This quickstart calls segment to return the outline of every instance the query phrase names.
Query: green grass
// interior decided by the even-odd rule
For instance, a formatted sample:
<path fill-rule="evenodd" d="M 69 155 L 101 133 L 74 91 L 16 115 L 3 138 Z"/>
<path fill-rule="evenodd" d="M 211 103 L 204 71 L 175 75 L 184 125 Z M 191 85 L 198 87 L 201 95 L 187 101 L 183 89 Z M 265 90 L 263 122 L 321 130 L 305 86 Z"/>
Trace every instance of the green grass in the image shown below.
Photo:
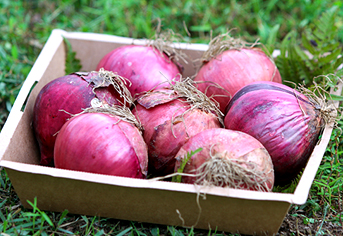
<path fill-rule="evenodd" d="M 52 29 L 59 28 L 70 31 L 96 32 L 138 38 L 152 38 L 159 18 L 162 20 L 162 28 L 172 30 L 185 36 L 185 40 L 195 43 L 208 43 L 211 37 L 235 28 L 234 34 L 250 42 L 258 39 L 269 48 L 280 48 L 287 34 L 293 30 L 297 35 L 294 39 L 300 46 L 302 33 L 328 9 L 337 6 L 337 11 L 333 22 L 338 32 L 333 36 L 341 49 L 343 41 L 343 3 L 339 1 L 316 1 L 300 0 L 284 1 L 274 0 L 232 1 L 228 2 L 216 0 L 207 1 L 207 5 L 195 0 L 151 1 L 129 0 L 125 1 L 103 0 L 67 0 L 63 1 L 41 0 L 22 1 L 0 0 L 0 129 L 4 123 L 22 84 L 50 34 Z M 87 235 L 206 235 L 214 234 L 219 236 L 222 232 L 212 232 L 149 224 L 111 219 L 70 214 L 66 211 L 61 213 L 44 212 L 36 207 L 36 203 L 32 201 L 33 210 L 23 209 L 17 196 L 5 171 L 2 168 L 0 184 L 0 234 L 5 235 L 66 235 L 70 234 Z M 343 230 L 342 222 L 343 218 L 343 156 L 343 141 L 339 129 L 335 129 L 328 147 L 311 189 L 308 201 L 302 206 L 292 205 L 286 220 L 292 223 L 288 235 L 297 235 L 297 230 L 306 235 L 305 227 L 309 227 L 314 235 L 328 235 L 328 230 L 339 235 Z M 184 27 L 185 25 L 191 34 L 187 35 Z M 339 127 L 343 125 L 340 120 Z M 289 191 L 291 187 L 283 191 Z"/>

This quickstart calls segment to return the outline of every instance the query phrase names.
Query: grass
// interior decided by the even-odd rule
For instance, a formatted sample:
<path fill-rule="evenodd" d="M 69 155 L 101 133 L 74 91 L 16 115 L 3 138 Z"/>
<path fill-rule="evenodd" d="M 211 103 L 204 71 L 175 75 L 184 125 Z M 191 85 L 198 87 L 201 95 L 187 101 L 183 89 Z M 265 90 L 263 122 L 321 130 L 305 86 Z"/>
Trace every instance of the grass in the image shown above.
<path fill-rule="evenodd" d="M 4 124 L 22 84 L 48 37 L 52 29 L 59 28 L 70 31 L 96 32 L 138 38 L 149 38 L 153 36 L 158 17 L 162 20 L 162 28 L 172 30 L 186 36 L 185 41 L 208 43 L 210 36 L 225 32 L 229 29 L 235 28 L 235 35 L 253 43 L 258 37 L 261 42 L 272 48 L 279 48 L 287 34 L 293 30 L 299 35 L 327 9 L 336 6 L 338 9 L 334 24 L 338 28 L 336 38 L 341 48 L 343 41 L 343 3 L 339 1 L 281 1 L 275 0 L 229 1 L 210 0 L 206 5 L 194 0 L 152 1 L 129 0 L 125 1 L 103 0 L 67 0 L 63 1 L 41 0 L 22 1 L 0 0 L 0 129 Z M 70 214 L 66 211 L 61 213 L 45 212 L 36 207 L 36 202 L 31 202 L 32 210 L 23 208 L 4 169 L 2 169 L 0 183 L 0 234 L 5 235 L 132 235 L 197 235 L 224 234 L 220 232 L 212 232 L 149 224 L 111 219 Z M 338 235 L 343 232 L 343 186 L 343 140 L 338 129 L 334 129 L 330 142 L 311 189 L 308 201 L 302 206 L 292 205 L 279 234 L 286 232 L 290 235 L 310 234 L 317 235 Z M 191 33 L 187 37 L 184 24 Z M 343 127 L 343 122 L 339 120 L 339 127 Z M 292 186 L 284 190 L 290 191 Z"/>

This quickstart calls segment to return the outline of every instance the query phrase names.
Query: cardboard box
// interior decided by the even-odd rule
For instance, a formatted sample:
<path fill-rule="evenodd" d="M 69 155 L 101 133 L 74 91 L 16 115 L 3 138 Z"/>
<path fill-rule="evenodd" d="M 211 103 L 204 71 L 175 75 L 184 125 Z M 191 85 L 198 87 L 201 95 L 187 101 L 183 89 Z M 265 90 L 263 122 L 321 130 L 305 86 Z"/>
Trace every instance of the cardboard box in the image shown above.
<path fill-rule="evenodd" d="M 83 66 L 82 71 L 88 71 L 95 70 L 98 61 L 109 51 L 121 45 L 128 44 L 144 44 L 145 40 L 134 40 L 129 38 L 89 33 L 66 32 L 58 29 L 53 31 L 22 87 L 10 114 L 0 135 L 0 148 L 1 166 L 5 167 L 16 192 L 25 208 L 31 208 L 27 201 L 37 197 L 39 209 L 60 212 L 66 209 L 71 213 L 109 217 L 120 219 L 179 226 L 191 226 L 195 224 L 199 215 L 199 207 L 196 201 L 198 190 L 194 185 L 148 180 L 135 179 L 64 170 L 39 165 L 39 153 L 31 125 L 33 106 L 36 97 L 41 88 L 48 82 L 56 78 L 64 75 L 65 63 L 65 48 L 63 37 L 69 40 L 76 55 L 80 59 Z M 305 204 L 310 188 L 327 146 L 333 128 L 329 124 L 325 129 L 320 142 L 315 148 L 296 189 L 293 194 L 259 192 L 216 187 L 201 189 L 201 193 L 205 193 L 206 199 L 200 198 L 201 214 L 196 228 L 209 229 L 220 231 L 237 232 L 244 234 L 271 235 L 276 234 L 291 204 Z M 193 58 L 199 58 L 208 45 L 187 43 L 176 45 Z M 191 76 L 194 72 L 193 65 L 185 65 L 185 76 Z M 36 85 L 30 94 L 31 87 Z"/>

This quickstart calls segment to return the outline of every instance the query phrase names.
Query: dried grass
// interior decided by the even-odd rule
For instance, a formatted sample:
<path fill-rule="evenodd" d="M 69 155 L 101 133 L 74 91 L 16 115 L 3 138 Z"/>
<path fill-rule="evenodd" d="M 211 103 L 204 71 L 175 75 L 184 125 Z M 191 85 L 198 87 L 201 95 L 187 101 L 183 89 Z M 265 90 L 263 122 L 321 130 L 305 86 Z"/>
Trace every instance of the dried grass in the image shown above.
<path fill-rule="evenodd" d="M 269 191 L 268 184 L 268 174 L 273 171 L 273 168 L 267 170 L 267 168 L 260 170 L 257 163 L 241 159 L 233 159 L 229 157 L 230 154 L 226 152 L 223 153 L 219 152 L 213 154 L 212 150 L 214 145 L 210 148 L 210 158 L 194 171 L 196 180 L 195 184 L 199 185 L 208 186 L 212 186 L 227 187 L 237 189 L 253 189 L 259 191 Z"/>
<path fill-rule="evenodd" d="M 179 81 L 175 81 L 174 85 L 171 82 L 170 87 L 178 94 L 176 95 L 180 98 L 184 98 L 185 99 L 187 103 L 191 104 L 191 109 L 200 109 L 208 113 L 212 113 L 216 115 L 222 124 L 223 124 L 222 118 L 224 114 L 220 111 L 218 102 L 212 99 L 199 90 L 196 86 L 196 84 L 191 78 L 187 77 L 187 78 L 182 79 Z"/>
<path fill-rule="evenodd" d="M 329 91 L 327 91 L 326 86 L 317 84 L 315 81 L 318 77 L 325 77 L 328 83 L 334 84 L 330 77 L 336 75 L 331 74 L 327 75 L 321 75 L 314 78 L 313 85 L 309 88 L 302 84 L 298 84 L 295 89 L 307 97 L 315 109 L 319 110 L 321 117 L 323 121 L 323 127 L 328 124 L 333 123 L 336 128 L 338 122 L 342 117 L 342 113 L 340 110 L 341 108 L 335 106 L 333 99 Z M 338 82 L 342 83 L 343 81 L 338 77 Z M 338 113 L 340 116 L 338 117 Z"/>
<path fill-rule="evenodd" d="M 111 85 L 113 86 L 115 90 L 120 96 L 124 101 L 124 105 L 128 104 L 129 106 L 133 105 L 134 101 L 130 92 L 128 89 L 129 86 L 131 86 L 131 82 L 128 79 L 121 76 L 111 71 L 104 70 L 104 68 L 99 69 L 99 71 L 93 71 L 89 73 L 93 73 L 96 75 L 93 75 L 89 81 L 89 83 L 94 83 L 93 92 L 95 95 L 95 89 L 103 87 L 107 87 Z M 88 75 L 88 71 L 87 73 L 81 72 L 76 72 L 76 74 L 82 77 L 85 75 Z"/>
<path fill-rule="evenodd" d="M 175 81 L 174 84 L 170 83 L 171 89 L 175 91 L 177 95 L 176 98 L 181 98 L 185 100 L 181 100 L 191 107 L 188 109 L 179 116 L 175 117 L 173 114 L 172 120 L 172 124 L 178 123 L 177 119 L 180 119 L 183 123 L 186 129 L 187 136 L 189 137 L 187 129 L 184 118 L 185 115 L 195 109 L 199 109 L 207 113 L 210 113 L 216 116 L 221 125 L 224 127 L 223 117 L 224 117 L 223 113 L 219 110 L 219 104 L 214 100 L 212 100 L 199 90 L 197 88 L 194 82 L 191 78 L 187 77 L 188 78 L 182 79 L 179 81 Z M 172 132 L 175 138 L 173 130 L 173 124 L 172 127 Z"/>
<path fill-rule="evenodd" d="M 209 61 L 213 58 L 215 58 L 224 51 L 233 49 L 238 50 L 245 48 L 251 48 L 255 47 L 260 44 L 257 39 L 254 43 L 249 43 L 239 38 L 235 38 L 229 35 L 232 30 L 231 30 L 226 33 L 222 34 L 221 34 L 212 39 L 209 43 L 209 45 L 208 50 L 205 51 L 201 58 L 201 62 L 205 63 Z"/>
<path fill-rule="evenodd" d="M 159 51 L 163 57 L 163 53 L 167 55 L 169 61 L 179 62 L 181 61 L 187 64 L 189 60 L 188 55 L 184 53 L 180 50 L 176 49 L 175 44 L 182 42 L 184 42 L 184 37 L 180 34 L 176 33 L 170 29 L 163 31 L 161 29 L 161 21 L 162 20 L 158 19 L 158 23 L 156 31 L 154 36 L 152 39 L 148 40 L 148 46 L 151 46 Z M 183 69 L 181 65 L 176 63 L 180 70 L 181 72 Z"/>
<path fill-rule="evenodd" d="M 134 125 L 142 132 L 143 128 L 141 124 L 132 113 L 130 109 L 128 107 L 119 105 L 114 105 L 110 106 L 106 104 L 106 105 L 95 107 L 90 107 L 85 109 L 81 112 L 72 116 L 72 117 L 80 115 L 86 113 L 101 113 L 108 114 L 115 117 L 119 118 L 119 120 L 117 123 L 121 121 L 121 120 L 127 122 L 128 122 Z"/>

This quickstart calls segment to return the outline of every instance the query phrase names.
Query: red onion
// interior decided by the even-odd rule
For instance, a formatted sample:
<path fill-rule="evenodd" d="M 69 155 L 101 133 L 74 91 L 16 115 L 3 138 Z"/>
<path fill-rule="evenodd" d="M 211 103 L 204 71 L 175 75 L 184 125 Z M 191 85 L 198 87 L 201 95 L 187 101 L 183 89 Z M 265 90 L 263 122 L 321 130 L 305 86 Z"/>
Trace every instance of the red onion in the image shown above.
<path fill-rule="evenodd" d="M 211 185 L 235 188 L 240 189 L 246 189 L 264 191 L 271 191 L 274 184 L 274 173 L 272 161 L 270 156 L 262 144 L 257 140 L 251 136 L 242 132 L 230 130 L 222 128 L 214 128 L 205 130 L 193 136 L 181 147 L 176 156 L 175 172 L 178 172 L 182 162 L 187 161 L 182 172 L 190 175 L 182 177 L 181 181 L 185 183 L 193 183 L 205 185 Z"/>
<path fill-rule="evenodd" d="M 147 174 L 148 157 L 147 152 L 147 147 L 139 130 L 135 125 L 116 115 L 96 112 L 85 113 L 75 116 L 64 124 L 57 136 L 54 151 L 55 167 L 59 168 L 103 174 L 136 178 L 146 178 Z"/>
<path fill-rule="evenodd" d="M 74 114 L 80 113 L 82 109 L 90 107 L 95 104 L 107 104 L 111 105 L 121 103 L 132 103 L 132 98 L 125 85 L 126 81 L 122 78 L 110 72 L 102 70 L 98 72 L 79 72 L 57 78 L 47 84 L 42 88 L 35 101 L 33 117 L 33 126 L 36 138 L 39 145 L 41 156 L 40 164 L 53 166 L 53 149 L 57 133 L 65 122 Z"/>
<path fill-rule="evenodd" d="M 163 87 L 168 85 L 169 81 L 175 80 L 179 80 L 181 71 L 179 67 L 164 53 L 153 46 L 129 45 L 125 45 L 117 48 L 110 52 L 102 58 L 97 67 L 97 69 L 103 68 L 117 73 L 122 76 L 128 79 L 132 84 L 129 90 L 132 96 L 149 90 Z"/>
<path fill-rule="evenodd" d="M 196 75 L 194 79 L 198 83 L 198 88 L 208 96 L 216 100 L 220 105 L 221 112 L 224 112 L 226 106 L 232 96 L 242 87 L 252 82 L 259 81 L 272 81 L 281 83 L 282 82 L 280 74 L 275 64 L 261 49 L 252 46 L 248 47 L 243 44 L 243 42 L 231 39 L 226 42 L 223 38 L 219 37 L 214 39 L 210 44 L 208 49 L 204 54 L 203 64 Z"/>
<path fill-rule="evenodd" d="M 224 123 L 226 128 L 241 131 L 249 134 L 256 138 L 265 146 L 272 158 L 275 170 L 276 182 L 282 185 L 288 183 L 304 168 L 311 153 L 317 142 L 323 123 L 320 110 L 314 103 L 301 93 L 285 85 L 272 82 L 257 82 L 246 86 L 236 93 L 228 105 Z"/>
<path fill-rule="evenodd" d="M 190 96 L 183 93 L 175 87 L 167 89 L 160 89 L 141 95 L 137 100 L 137 105 L 133 113 L 141 123 L 144 130 L 144 139 L 148 145 L 149 161 L 149 173 L 158 176 L 170 174 L 174 171 L 174 167 L 175 161 L 174 157 L 179 149 L 190 137 L 203 130 L 216 127 L 222 127 L 220 121 L 221 117 L 211 112 L 216 108 L 210 100 L 200 100 L 204 98 L 197 97 L 196 91 L 201 92 L 197 90 L 192 90 L 193 95 L 193 99 L 199 99 L 198 103 L 190 101 Z M 177 84 L 186 90 L 183 91 L 191 91 L 191 85 L 184 82 L 177 82 Z M 204 104 L 209 106 L 207 111 Z"/>

